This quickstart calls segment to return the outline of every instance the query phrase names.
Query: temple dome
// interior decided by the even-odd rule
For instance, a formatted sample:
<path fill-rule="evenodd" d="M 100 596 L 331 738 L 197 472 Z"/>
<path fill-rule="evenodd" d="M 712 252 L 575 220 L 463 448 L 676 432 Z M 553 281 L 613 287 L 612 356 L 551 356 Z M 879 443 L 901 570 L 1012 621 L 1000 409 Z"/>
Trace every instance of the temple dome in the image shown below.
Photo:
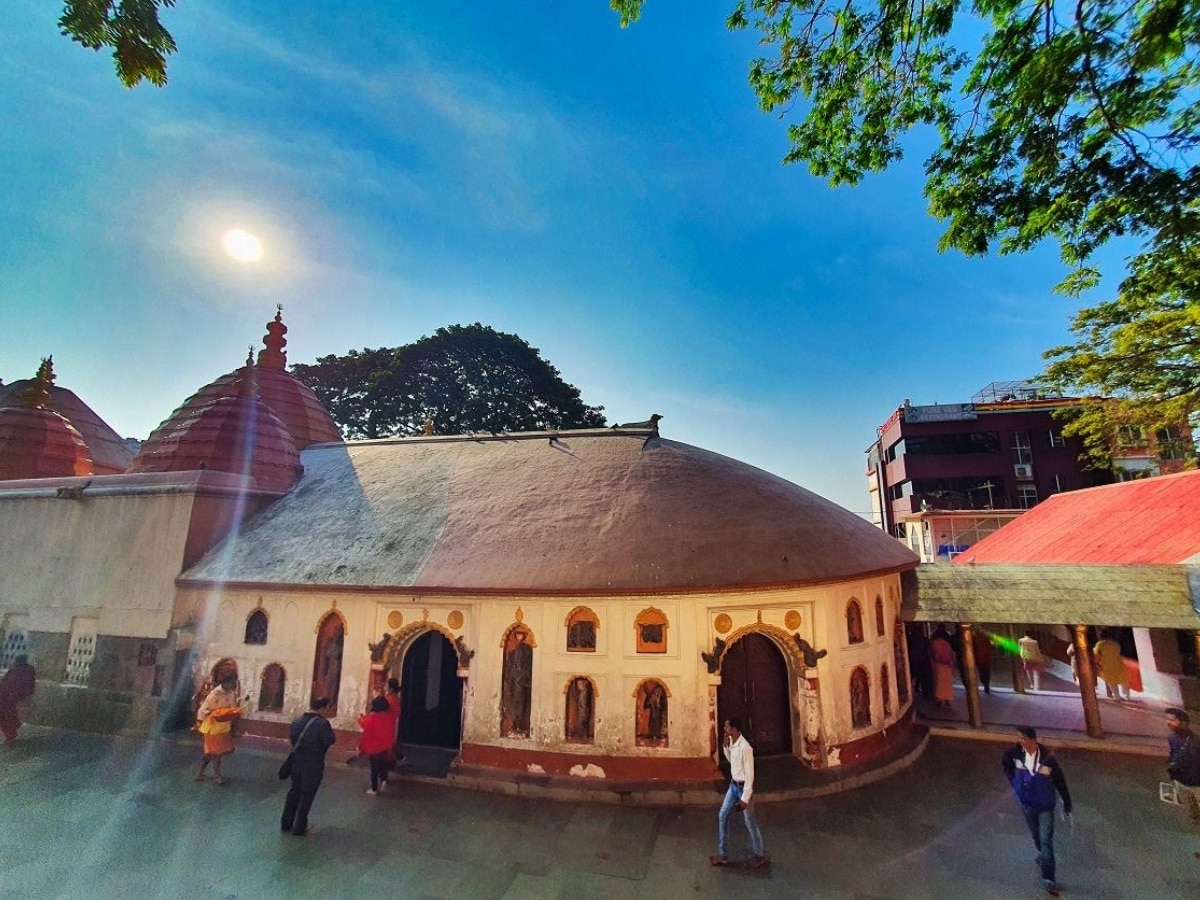
<path fill-rule="evenodd" d="M 93 462 L 87 445 L 79 431 L 62 415 L 50 408 L 50 391 L 54 378 L 51 358 L 46 358 L 18 403 L 0 408 L 0 479 L 6 480 L 90 475 L 94 473 Z"/>
<path fill-rule="evenodd" d="M 215 396 L 186 416 L 169 430 L 163 425 L 143 444 L 129 471 L 133 473 L 183 471 L 206 469 L 252 476 L 259 488 L 271 491 L 289 491 L 303 472 L 298 450 L 287 429 L 271 408 L 254 393 L 254 367 L 248 364 L 238 378 L 239 391 L 236 396 Z"/>
<path fill-rule="evenodd" d="M 303 452 L 305 472 L 296 489 L 246 524 L 234 545 L 213 553 L 184 576 L 184 580 L 228 579 L 250 583 L 316 584 L 488 592 L 603 593 L 761 589 L 861 579 L 915 567 L 918 559 L 899 542 L 856 515 L 803 488 L 747 464 L 686 444 L 662 439 L 650 430 L 621 429 L 496 436 L 409 438 L 316 447 Z"/>
<path fill-rule="evenodd" d="M 257 364 L 252 367 L 258 395 L 283 424 L 296 448 L 302 450 L 313 444 L 328 442 L 340 442 L 342 437 L 338 427 L 312 390 L 286 371 L 286 327 L 282 322 L 281 311 L 277 311 L 276 318 L 267 324 L 267 334 L 263 337 L 264 349 L 259 352 Z M 163 422 L 150 436 L 147 443 L 160 441 L 217 398 L 237 396 L 241 391 L 244 378 L 251 367 L 244 367 L 221 376 L 192 395 Z"/>

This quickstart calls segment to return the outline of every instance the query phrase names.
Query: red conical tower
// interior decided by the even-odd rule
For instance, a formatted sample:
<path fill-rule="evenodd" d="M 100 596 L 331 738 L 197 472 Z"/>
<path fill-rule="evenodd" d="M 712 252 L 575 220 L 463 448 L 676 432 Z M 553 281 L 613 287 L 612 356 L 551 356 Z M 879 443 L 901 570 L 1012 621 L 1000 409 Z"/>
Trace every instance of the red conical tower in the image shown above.
<path fill-rule="evenodd" d="M 69 421 L 50 407 L 50 390 L 54 380 L 51 356 L 42 361 L 37 373 L 17 405 L 0 408 L 0 480 L 93 475 L 93 464 L 85 440 Z"/>
<path fill-rule="evenodd" d="M 302 450 L 315 443 L 340 442 L 342 438 L 339 429 L 312 390 L 286 371 L 286 326 L 282 321 L 282 306 L 278 306 L 275 318 L 266 325 L 267 332 L 263 339 L 265 349 L 259 352 L 258 364 L 254 367 L 259 398 L 265 402 L 284 425 L 298 450 Z M 237 397 L 241 381 L 250 368 L 243 368 L 220 377 L 194 394 L 151 434 L 148 442 L 159 440 L 176 429 L 199 410 L 218 397 Z"/>
<path fill-rule="evenodd" d="M 298 451 L 285 426 L 258 394 L 256 370 L 252 348 L 246 366 L 237 373 L 235 396 L 216 396 L 192 411 L 169 432 L 162 426 L 142 446 L 129 472 L 189 471 L 205 469 L 252 476 L 260 488 L 272 491 L 288 491 L 303 473 Z"/>

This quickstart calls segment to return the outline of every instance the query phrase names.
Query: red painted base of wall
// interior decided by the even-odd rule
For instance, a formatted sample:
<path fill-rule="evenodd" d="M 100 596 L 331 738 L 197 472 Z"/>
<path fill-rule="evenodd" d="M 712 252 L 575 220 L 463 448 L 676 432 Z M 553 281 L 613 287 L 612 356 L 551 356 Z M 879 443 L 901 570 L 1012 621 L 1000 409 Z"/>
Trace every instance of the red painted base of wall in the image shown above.
<path fill-rule="evenodd" d="M 658 758 L 645 756 L 627 757 L 600 755 L 586 755 L 465 743 L 461 749 L 460 761 L 463 765 L 522 771 L 527 771 L 530 764 L 536 764 L 549 776 L 568 776 L 572 766 L 593 764 L 603 769 L 607 779 L 629 781 L 711 782 L 721 776 L 711 758 Z"/>
<path fill-rule="evenodd" d="M 843 766 L 866 762 L 873 758 L 885 754 L 914 724 L 914 708 L 911 704 L 908 711 L 898 720 L 884 731 L 874 733 L 863 738 L 840 745 L 840 761 Z"/>

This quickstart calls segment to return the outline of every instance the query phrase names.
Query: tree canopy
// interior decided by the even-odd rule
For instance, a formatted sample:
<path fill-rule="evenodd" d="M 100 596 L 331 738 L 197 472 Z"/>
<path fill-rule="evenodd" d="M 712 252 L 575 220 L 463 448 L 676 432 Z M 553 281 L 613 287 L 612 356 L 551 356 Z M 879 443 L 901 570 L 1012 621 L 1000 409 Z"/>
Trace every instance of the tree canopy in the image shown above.
<path fill-rule="evenodd" d="M 1180 424 L 1200 409 L 1200 315 L 1197 126 L 1200 121 L 1200 0 L 1023 0 L 737 0 L 726 22 L 731 29 L 754 28 L 766 53 L 750 64 L 749 79 L 762 109 L 788 119 L 786 162 L 802 162 L 833 185 L 853 183 L 901 158 L 904 133 L 920 125 L 934 128 L 941 142 L 925 163 L 930 211 L 948 224 L 939 247 L 973 254 L 1023 252 L 1046 240 L 1055 240 L 1069 272 L 1056 290 L 1075 297 L 1101 282 L 1095 252 L 1117 236 L 1139 241 L 1116 297 L 1078 312 L 1072 326 L 1075 342 L 1048 350 L 1047 382 L 1064 389 L 1112 395 L 1117 404 L 1089 404 L 1070 429 L 1085 436 L 1101 458 L 1105 417 L 1138 416 L 1145 425 Z M 637 18 L 646 0 L 610 0 L 625 26 Z"/>
<path fill-rule="evenodd" d="M 161 87 L 167 83 L 166 58 L 177 49 L 174 39 L 159 20 L 160 8 L 174 7 L 176 0 L 65 0 L 63 12 L 58 23 L 61 33 L 87 48 L 97 51 L 111 47 L 118 77 L 126 87 L 133 87 L 144 80 Z"/>
<path fill-rule="evenodd" d="M 313 365 L 295 364 L 291 372 L 316 393 L 348 439 L 420 434 L 431 417 L 437 434 L 567 429 L 606 426 L 603 407 L 584 405 L 578 389 L 563 380 L 558 370 L 521 338 L 478 323 L 440 328 L 433 335 L 397 348 L 368 349 L 321 357 Z"/>

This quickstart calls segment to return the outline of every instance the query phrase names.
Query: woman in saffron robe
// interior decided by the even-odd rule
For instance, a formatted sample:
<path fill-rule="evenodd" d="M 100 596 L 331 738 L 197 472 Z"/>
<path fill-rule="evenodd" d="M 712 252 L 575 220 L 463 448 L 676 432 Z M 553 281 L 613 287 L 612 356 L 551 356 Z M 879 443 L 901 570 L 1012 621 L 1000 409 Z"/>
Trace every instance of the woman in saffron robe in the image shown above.
<path fill-rule="evenodd" d="M 939 626 L 930 642 L 930 653 L 934 675 L 934 697 L 938 706 L 950 706 L 953 698 L 953 673 L 955 666 L 955 656 L 948 634 L 944 628 Z"/>
<path fill-rule="evenodd" d="M 196 779 L 201 782 L 207 777 L 205 773 L 209 762 L 213 763 L 215 784 L 225 784 L 221 769 L 223 757 L 233 752 L 232 729 L 232 720 L 240 710 L 236 689 L 238 684 L 236 674 L 227 674 L 216 688 L 210 691 L 196 713 L 197 728 L 204 738 L 204 753 Z"/>
<path fill-rule="evenodd" d="M 10 744 L 15 741 L 21 725 L 20 706 L 26 699 L 34 693 L 36 678 L 35 668 L 29 664 L 26 655 L 20 655 L 15 658 L 14 664 L 0 680 L 0 731 L 4 734 L 5 742 Z"/>

